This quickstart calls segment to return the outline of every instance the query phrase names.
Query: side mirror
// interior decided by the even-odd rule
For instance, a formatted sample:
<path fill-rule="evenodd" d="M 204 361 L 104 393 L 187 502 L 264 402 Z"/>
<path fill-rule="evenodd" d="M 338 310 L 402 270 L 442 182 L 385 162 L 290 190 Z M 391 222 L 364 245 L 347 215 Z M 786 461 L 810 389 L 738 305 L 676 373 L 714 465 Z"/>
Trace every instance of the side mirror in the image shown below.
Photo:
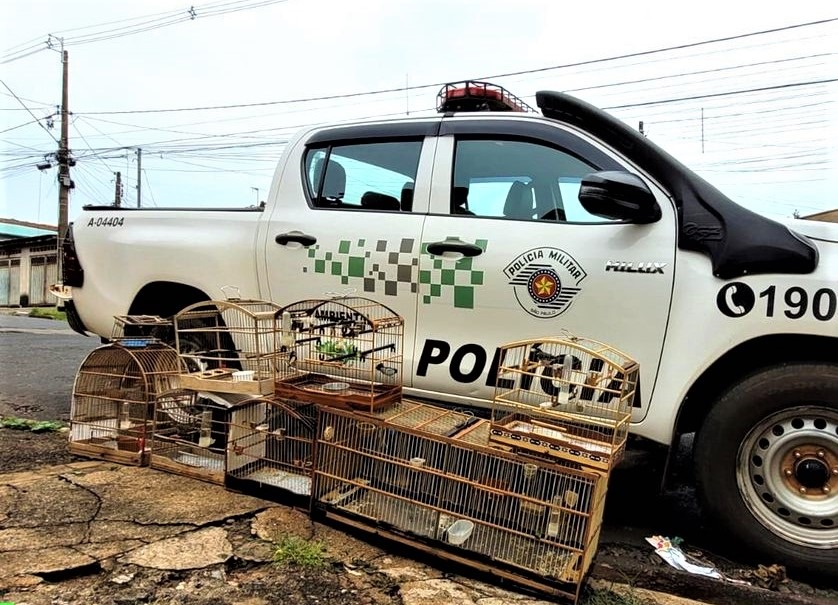
<path fill-rule="evenodd" d="M 587 212 L 607 219 L 624 221 L 640 224 L 646 224 L 658 221 L 662 215 L 661 210 L 653 194 L 644 181 L 636 175 L 621 171 L 604 171 L 590 174 L 583 178 L 578 196 L 580 203 Z"/>

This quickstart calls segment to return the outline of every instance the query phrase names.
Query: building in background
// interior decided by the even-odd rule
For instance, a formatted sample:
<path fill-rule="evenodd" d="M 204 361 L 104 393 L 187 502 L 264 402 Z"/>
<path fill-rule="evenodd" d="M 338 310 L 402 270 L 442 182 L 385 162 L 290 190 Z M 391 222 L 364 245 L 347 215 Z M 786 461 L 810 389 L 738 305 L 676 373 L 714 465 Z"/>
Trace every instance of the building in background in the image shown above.
<path fill-rule="evenodd" d="M 25 306 L 56 305 L 58 301 L 49 291 L 50 286 L 58 281 L 57 262 L 57 230 L 54 226 L 9 219 L 0 218 L 0 306 Z"/>

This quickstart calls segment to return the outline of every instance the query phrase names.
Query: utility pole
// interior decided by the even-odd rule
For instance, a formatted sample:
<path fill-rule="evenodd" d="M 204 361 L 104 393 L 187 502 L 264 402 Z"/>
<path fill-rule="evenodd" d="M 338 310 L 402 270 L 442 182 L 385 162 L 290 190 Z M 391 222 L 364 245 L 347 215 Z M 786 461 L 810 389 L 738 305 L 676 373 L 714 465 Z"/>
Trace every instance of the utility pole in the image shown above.
<path fill-rule="evenodd" d="M 118 208 L 121 207 L 122 197 L 122 191 L 121 172 L 117 171 L 116 173 L 114 206 Z"/>
<path fill-rule="evenodd" d="M 136 187 L 137 195 L 137 207 L 140 208 L 141 206 L 141 188 L 142 166 L 142 149 L 138 147 L 136 151 L 137 155 L 137 183 Z"/>
<path fill-rule="evenodd" d="M 69 119 L 68 96 L 68 52 L 64 50 L 62 40 L 62 95 L 61 118 L 61 136 L 57 155 L 59 190 L 58 227 L 57 241 L 58 245 L 57 258 L 59 279 L 62 279 L 63 269 L 61 255 L 65 236 L 68 226 L 69 193 L 73 185 L 70 176 L 70 161 L 68 143 Z"/>
<path fill-rule="evenodd" d="M 255 191 L 256 195 L 256 205 L 258 208 L 259 204 L 259 188 L 257 187 L 251 187 L 251 189 Z"/>

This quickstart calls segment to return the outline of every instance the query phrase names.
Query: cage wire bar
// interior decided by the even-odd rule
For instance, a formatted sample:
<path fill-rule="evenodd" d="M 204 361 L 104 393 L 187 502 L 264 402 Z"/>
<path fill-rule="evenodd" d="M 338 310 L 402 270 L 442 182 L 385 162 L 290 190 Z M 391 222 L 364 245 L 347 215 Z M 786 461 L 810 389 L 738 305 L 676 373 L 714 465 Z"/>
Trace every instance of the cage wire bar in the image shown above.
<path fill-rule="evenodd" d="M 252 395 L 232 393 L 218 393 L 179 388 L 161 394 L 156 398 L 151 440 L 150 467 L 221 485 L 225 482 L 227 444 L 230 433 L 230 423 L 232 412 L 236 407 L 252 399 Z"/>
<path fill-rule="evenodd" d="M 179 376 L 183 371 L 182 361 L 174 349 L 162 343 L 150 341 L 142 346 L 126 346 L 122 343 L 112 343 L 94 349 L 82 362 L 74 381 L 70 418 L 69 451 L 73 454 L 142 466 L 148 462 L 149 442 L 153 419 L 154 401 L 159 394 L 177 387 Z"/>
<path fill-rule="evenodd" d="M 276 356 L 275 320 L 274 315 L 280 306 L 268 301 L 241 299 L 204 301 L 190 305 L 174 316 L 176 348 L 186 361 L 189 371 L 182 376 L 181 387 L 217 392 L 257 395 L 269 395 L 273 393 Z"/>
<path fill-rule="evenodd" d="M 525 453 L 562 459 L 607 471 L 620 460 L 624 452 L 639 373 L 637 362 L 610 346 L 590 339 L 569 337 L 524 340 L 500 347 L 500 360 L 492 409 L 491 442 Z"/>
<path fill-rule="evenodd" d="M 459 553 L 459 561 L 497 573 L 499 564 L 515 580 L 575 599 L 593 557 L 600 534 L 608 474 L 562 466 L 546 460 L 528 459 L 488 447 L 422 432 L 346 411 L 320 407 L 313 492 L 313 508 L 376 533 L 383 529 L 439 556 Z"/>
<path fill-rule="evenodd" d="M 350 296 L 330 299 L 315 299 L 300 301 L 282 308 L 277 313 L 277 345 L 278 357 L 275 392 L 282 398 L 350 409 L 371 413 L 394 405 L 401 397 L 403 374 L 403 319 L 388 307 L 367 298 Z"/>
<path fill-rule="evenodd" d="M 276 398 L 255 398 L 238 404 L 231 412 L 227 450 L 226 487 L 244 492 L 253 493 L 276 500 L 305 497 L 307 504 L 311 491 L 311 478 L 313 467 L 313 445 L 316 427 L 316 408 L 314 404 L 301 404 Z"/>

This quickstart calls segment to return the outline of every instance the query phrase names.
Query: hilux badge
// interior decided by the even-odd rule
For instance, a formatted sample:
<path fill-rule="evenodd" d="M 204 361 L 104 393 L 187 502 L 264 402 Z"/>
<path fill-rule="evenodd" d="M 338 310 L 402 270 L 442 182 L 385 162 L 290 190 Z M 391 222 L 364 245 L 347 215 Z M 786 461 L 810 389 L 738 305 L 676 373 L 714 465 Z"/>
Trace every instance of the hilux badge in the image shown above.
<path fill-rule="evenodd" d="M 581 291 L 580 285 L 587 275 L 576 260 L 565 251 L 550 247 L 542 247 L 529 250 L 519 255 L 503 269 L 513 289 L 519 305 L 534 317 L 547 319 L 555 317 L 567 310 L 576 296 Z"/>

